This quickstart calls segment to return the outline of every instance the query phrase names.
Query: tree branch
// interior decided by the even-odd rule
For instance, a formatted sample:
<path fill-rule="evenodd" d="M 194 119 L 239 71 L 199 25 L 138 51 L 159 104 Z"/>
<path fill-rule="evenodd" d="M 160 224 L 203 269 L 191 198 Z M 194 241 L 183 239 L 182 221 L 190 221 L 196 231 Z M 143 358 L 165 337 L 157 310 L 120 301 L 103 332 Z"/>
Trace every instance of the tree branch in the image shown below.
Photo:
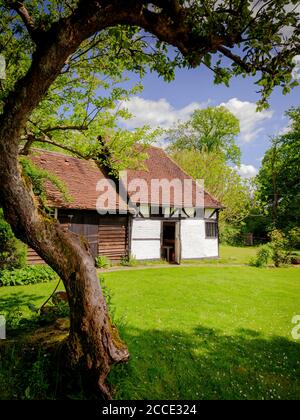
<path fill-rule="evenodd" d="M 75 125 L 73 126 L 69 126 L 57 125 L 59 126 L 50 127 L 40 130 L 44 133 L 49 133 L 55 131 L 64 131 L 73 130 L 80 131 L 84 131 L 88 130 L 88 126 L 84 125 L 78 125 L 80 126 Z"/>
<path fill-rule="evenodd" d="M 38 39 L 38 35 L 39 31 L 36 29 L 35 24 L 26 7 L 22 1 L 7 1 L 8 6 L 14 10 L 16 11 L 16 12 L 21 18 L 29 34 L 34 42 L 37 43 Z"/>
<path fill-rule="evenodd" d="M 25 145 L 19 154 L 24 155 L 28 155 L 30 150 L 30 148 L 33 144 L 34 143 L 39 143 L 48 144 L 59 148 L 75 155 L 80 158 L 85 159 L 89 159 L 90 157 L 89 155 L 85 155 L 69 147 L 55 142 L 51 140 L 52 139 L 46 136 L 42 137 L 35 137 L 35 136 L 31 134 L 26 137 L 28 138 L 22 139 L 26 141 Z"/>
<path fill-rule="evenodd" d="M 251 67 L 238 56 L 234 54 L 227 48 L 223 46 L 219 46 L 218 49 L 221 53 L 230 59 L 237 64 L 247 72 L 250 73 L 251 71 Z"/>

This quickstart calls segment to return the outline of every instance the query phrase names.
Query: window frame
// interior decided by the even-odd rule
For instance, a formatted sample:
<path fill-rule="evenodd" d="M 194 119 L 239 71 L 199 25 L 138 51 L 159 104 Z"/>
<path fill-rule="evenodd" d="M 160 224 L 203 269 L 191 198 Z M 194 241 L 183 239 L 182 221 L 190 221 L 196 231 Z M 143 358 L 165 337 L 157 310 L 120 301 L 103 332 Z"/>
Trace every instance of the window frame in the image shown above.
<path fill-rule="evenodd" d="M 218 228 L 218 221 L 216 220 L 209 219 L 205 219 L 205 238 L 208 239 L 218 239 L 219 235 Z M 208 226 L 212 226 L 212 230 L 208 231 Z M 210 234 L 213 233 L 213 235 Z M 211 229 L 210 227 L 209 229 Z"/>

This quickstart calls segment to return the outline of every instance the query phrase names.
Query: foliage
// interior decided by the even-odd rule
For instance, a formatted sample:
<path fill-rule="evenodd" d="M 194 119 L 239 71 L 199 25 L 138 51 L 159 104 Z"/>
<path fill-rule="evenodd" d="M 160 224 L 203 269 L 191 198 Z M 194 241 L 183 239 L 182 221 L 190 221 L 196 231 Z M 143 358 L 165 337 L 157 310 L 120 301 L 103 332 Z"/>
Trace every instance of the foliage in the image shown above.
<path fill-rule="evenodd" d="M 256 257 L 251 259 L 249 263 L 250 266 L 259 267 L 265 267 L 268 263 L 268 261 L 271 255 L 271 251 L 269 245 L 263 245 L 258 251 Z"/>
<path fill-rule="evenodd" d="M 39 265 L 34 265 L 32 266 L 27 266 L 23 268 L 12 270 L 2 270 L 0 273 L 0 284 L 3 286 L 17 286 L 49 282 L 53 280 L 57 279 L 57 275 L 49 266 Z"/>
<path fill-rule="evenodd" d="M 24 343 L 20 344 L 14 344 L 6 348 L 0 349 L 0 399 L 39 400 L 51 399 L 49 379 L 51 368 L 53 373 L 53 366 L 51 366 L 51 359 L 49 353 L 44 349 L 40 348 L 33 351 L 32 346 L 25 344 L 26 348 L 26 356 L 24 353 Z"/>
<path fill-rule="evenodd" d="M 274 227 L 286 231 L 294 227 L 300 227 L 299 211 L 300 203 L 300 180 L 299 176 L 300 158 L 300 107 L 288 110 L 287 114 L 290 118 L 290 126 L 289 130 L 286 134 L 272 140 L 271 148 L 265 154 L 260 171 L 257 177 L 257 181 L 258 197 L 262 214 L 266 212 L 269 227 Z"/>
<path fill-rule="evenodd" d="M 121 258 L 120 265 L 123 266 L 133 267 L 137 265 L 138 263 L 138 262 L 135 256 L 133 255 L 126 256 L 126 255 Z"/>
<path fill-rule="evenodd" d="M 241 153 L 239 148 L 235 142 L 235 137 L 239 134 L 240 130 L 239 120 L 225 107 L 222 106 L 218 107 L 210 107 L 194 111 L 190 120 L 184 123 L 179 123 L 174 127 L 166 132 L 169 145 L 169 151 L 173 152 L 189 150 L 192 151 L 217 152 L 224 156 L 227 160 L 239 165 Z"/>
<path fill-rule="evenodd" d="M 27 145 L 33 142 L 40 147 L 55 149 L 63 147 L 68 153 L 103 160 L 102 147 L 97 137 L 114 139 L 111 145 L 113 160 L 110 164 L 116 173 L 123 167 L 135 166 L 142 157 L 131 153 L 133 144 L 142 144 L 157 137 L 157 133 L 145 127 L 132 133 L 119 127 L 119 120 L 131 117 L 126 108 L 126 100 L 141 91 L 141 85 L 131 86 L 124 74 L 135 73 L 142 79 L 148 69 L 155 71 L 167 81 L 174 79 L 175 68 L 200 64 L 204 65 L 213 71 L 216 83 L 228 83 L 232 76 L 259 75 L 258 83 L 262 90 L 261 106 L 265 106 L 267 98 L 275 86 L 282 86 L 284 93 L 298 83 L 290 76 L 295 65 L 293 61 L 299 32 L 298 22 L 299 13 L 290 6 L 296 1 L 270 1 L 258 8 L 252 8 L 246 1 L 241 7 L 238 1 L 230 2 L 226 0 L 215 4 L 195 2 L 177 6 L 178 19 L 193 37 L 193 49 L 188 44 L 184 48 L 176 45 L 180 37 L 174 36 L 175 51 L 168 48 L 169 38 L 162 40 L 163 36 L 155 37 L 156 26 L 147 28 L 150 33 L 145 33 L 136 25 L 115 25 L 86 38 L 68 59 L 42 101 L 31 116 L 22 139 Z M 57 25 L 72 14 L 76 14 L 80 2 L 47 2 L 40 0 L 33 3 L 25 2 L 29 18 L 36 27 L 38 37 L 32 34 L 19 9 L 19 2 L 8 3 L 0 0 L 0 51 L 7 59 L 7 76 L 0 89 L 0 102 L 5 103 L 9 95 L 29 69 L 40 39 L 53 25 Z M 195 111 L 193 129 L 201 131 L 204 142 L 210 151 L 213 144 L 224 151 L 229 159 L 239 161 L 239 151 L 232 138 L 238 131 L 238 123 L 226 109 L 220 107 Z M 220 48 L 211 45 L 211 33 L 220 41 Z M 142 10 L 135 17 L 133 9 L 124 5 L 124 13 L 132 13 L 133 19 L 138 17 Z M 155 12 L 162 13 L 163 19 L 169 14 L 169 10 L 164 11 L 164 5 Z M 237 48 L 234 55 L 230 50 L 235 44 Z M 226 139 L 220 146 L 220 138 Z M 208 131 L 212 127 L 213 137 Z M 178 11 L 184 6 L 183 14 Z M 199 48 L 194 50 L 195 41 Z"/>
<path fill-rule="evenodd" d="M 290 248 L 297 249 L 299 249 L 300 247 L 300 227 L 294 227 L 288 231 L 288 236 L 289 244 Z"/>
<path fill-rule="evenodd" d="M 23 145 L 49 149 L 58 151 L 62 148 L 66 153 L 85 158 L 92 158 L 102 164 L 104 159 L 115 175 L 122 169 L 139 165 L 146 156 L 131 152 L 135 143 L 144 146 L 154 141 L 159 132 L 146 127 L 139 128 L 133 132 L 120 128 L 120 121 L 132 117 L 126 108 L 126 100 L 142 91 L 141 83 L 133 85 L 124 74 L 129 71 L 141 77 L 145 74 L 147 67 L 161 72 L 166 80 L 172 79 L 177 59 L 171 60 L 166 56 L 165 46 L 157 44 L 153 52 L 149 48 L 147 36 L 141 36 L 137 27 L 117 26 L 100 32 L 82 42 L 75 53 L 69 57 L 64 67 L 39 105 L 34 111 L 27 123 L 25 133 L 21 139 Z M 0 34 L 0 53 L 7 57 L 7 76 L 0 91 L 0 102 L 4 102 L 20 78 L 25 75 L 29 68 L 35 47 L 29 35 L 17 16 L 11 20 L 9 9 L 0 1 L 1 18 L 0 23 L 2 30 Z M 71 8 L 63 2 L 47 2 L 39 1 L 38 4 L 27 5 L 34 19 L 48 27 L 62 17 L 69 15 Z M 111 160 L 103 151 L 102 143 L 99 138 L 109 139 Z M 34 187 L 40 193 L 40 176 L 36 177 L 27 161 L 25 169 L 29 169 L 37 183 Z M 49 178 L 48 174 L 43 174 L 42 179 Z M 53 178 L 49 181 L 57 183 Z"/>
<path fill-rule="evenodd" d="M 271 240 L 270 244 L 271 252 L 272 252 L 271 256 L 274 263 L 275 267 L 279 267 L 283 264 L 289 264 L 290 262 L 292 249 L 290 247 L 290 243 L 288 238 L 284 233 L 277 229 L 275 229 L 271 231 L 270 236 Z"/>
<path fill-rule="evenodd" d="M 53 174 L 34 165 L 30 160 L 24 157 L 20 157 L 20 162 L 23 170 L 23 174 L 30 180 L 34 194 L 39 198 L 42 205 L 46 207 L 47 196 L 46 193 L 46 187 L 45 183 L 50 182 L 62 195 L 65 201 L 70 202 L 72 201 L 72 197 L 70 196 L 64 183 Z"/>
<path fill-rule="evenodd" d="M 107 257 L 103 255 L 100 255 L 95 258 L 96 266 L 96 267 L 100 269 L 103 268 L 107 268 L 111 267 L 112 263 L 111 262 Z"/>
<path fill-rule="evenodd" d="M 37 355 L 37 359 L 33 363 L 31 369 L 25 373 L 27 380 L 27 386 L 25 390 L 25 399 L 30 400 L 43 399 L 48 398 L 49 384 L 48 372 L 46 371 L 50 369 L 50 364 L 49 355 L 40 349 Z"/>
<path fill-rule="evenodd" d="M 221 243 L 225 245 L 238 246 L 243 245 L 244 242 L 243 237 L 242 230 L 242 226 L 232 225 L 228 223 L 222 223 L 220 227 L 220 233 L 219 238 Z"/>
<path fill-rule="evenodd" d="M 236 169 L 228 166 L 223 156 L 217 152 L 183 150 L 181 151 L 174 151 L 170 156 L 190 175 L 196 179 L 203 179 L 206 190 L 220 201 L 224 208 L 220 214 L 220 230 L 222 234 L 224 224 L 228 224 L 239 227 L 240 223 L 245 219 L 249 212 L 251 202 L 249 182 L 241 178 Z"/>
<path fill-rule="evenodd" d="M 267 214 L 262 210 L 260 206 L 256 201 L 256 190 L 253 195 L 253 199 L 248 216 L 244 220 L 244 226 L 243 230 L 246 234 L 250 233 L 253 234 L 253 237 L 255 244 L 259 244 L 264 243 L 268 241 L 268 237 L 269 225 L 270 220 Z M 254 179 L 254 183 L 256 182 Z"/>
<path fill-rule="evenodd" d="M 297 84 L 291 74 L 295 65 L 294 56 L 298 54 L 299 24 L 299 13 L 297 8 L 298 0 L 275 0 L 259 3 L 224 0 L 220 2 L 187 1 L 189 2 L 175 1 L 170 7 L 168 2 L 141 2 L 133 8 L 131 4 L 121 4 L 123 13 L 132 24 L 124 25 L 121 19 L 105 30 L 99 31 L 82 42 L 77 52 L 72 55 L 65 64 L 64 69 L 59 76 L 59 80 L 48 95 L 48 102 L 40 106 L 41 114 L 54 115 L 53 108 L 57 109 L 56 105 L 65 106 L 63 95 L 56 95 L 59 91 L 59 83 L 66 86 L 66 96 L 72 89 L 74 96 L 73 103 L 70 107 L 74 112 L 73 118 L 77 123 L 79 114 L 76 105 L 84 96 L 89 98 L 92 105 L 87 111 L 86 116 L 91 117 L 92 109 L 101 109 L 114 97 L 119 96 L 119 92 L 99 98 L 90 87 L 98 86 L 103 92 L 109 83 L 105 77 L 100 78 L 98 74 L 113 76 L 113 85 L 117 83 L 125 71 L 132 71 L 141 76 L 145 75 L 146 68 L 155 71 L 167 80 L 172 80 L 175 67 L 189 67 L 201 64 L 213 71 L 216 83 L 228 84 L 232 76 L 257 76 L 257 84 L 261 89 L 261 106 L 266 106 L 268 96 L 276 86 L 281 86 L 284 94 Z M 1 93 L 0 100 L 4 100 L 30 66 L 33 53 L 46 31 L 72 14 L 79 17 L 85 7 L 82 1 L 47 1 L 25 2 L 31 20 L 35 28 L 25 24 L 26 20 L 21 20 L 21 14 L 15 18 L 16 4 L 0 1 L 0 27 L 2 28 L 0 42 L 0 52 L 9 57 L 7 69 L 7 80 Z M 95 2 L 91 2 L 90 13 L 87 17 L 95 15 Z M 112 2 L 108 4 L 113 5 L 111 13 L 116 14 L 120 11 Z M 170 53 L 168 47 L 168 42 L 176 46 Z M 139 23 L 148 33 L 139 30 Z M 41 118 L 34 118 L 35 122 L 42 122 Z M 79 85 L 78 79 L 85 82 Z M 178 25 L 171 24 L 175 20 Z M 157 20 L 161 21 L 159 26 Z"/>
<path fill-rule="evenodd" d="M 10 226 L 4 219 L 3 215 L 3 211 L 0 207 L 0 270 L 10 270 L 16 268 L 20 268 L 25 265 L 26 259 L 26 247 L 19 241 L 15 237 L 12 231 Z"/>

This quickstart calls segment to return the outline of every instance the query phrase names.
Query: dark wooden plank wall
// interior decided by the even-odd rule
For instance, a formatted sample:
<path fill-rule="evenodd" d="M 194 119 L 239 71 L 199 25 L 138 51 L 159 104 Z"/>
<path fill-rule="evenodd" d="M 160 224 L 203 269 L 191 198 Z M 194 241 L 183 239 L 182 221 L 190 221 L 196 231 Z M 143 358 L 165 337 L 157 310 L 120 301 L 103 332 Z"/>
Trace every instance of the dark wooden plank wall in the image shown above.
<path fill-rule="evenodd" d="M 28 247 L 27 256 L 27 262 L 29 265 L 46 264 L 43 259 L 42 260 L 39 256 L 33 249 L 29 248 Z"/>
<path fill-rule="evenodd" d="M 129 242 L 128 227 L 128 220 L 127 216 L 100 216 L 99 227 L 98 254 L 106 256 L 111 260 L 117 262 L 121 260 L 121 258 L 128 255 L 128 246 Z"/>
<path fill-rule="evenodd" d="M 115 215 L 109 216 L 100 216 L 96 215 L 99 219 L 98 232 L 98 255 L 104 255 L 114 262 L 119 262 L 123 256 L 128 256 L 129 243 L 128 216 L 119 216 Z M 71 223 L 68 214 L 74 214 L 77 220 L 78 215 L 83 212 L 76 211 L 60 210 L 58 216 L 60 222 L 66 230 L 72 229 L 76 233 L 76 225 Z M 35 251 L 30 248 L 28 249 L 27 260 L 28 264 L 45 264 L 45 262 L 37 255 Z M 88 213 L 84 220 L 95 219 L 95 213 Z M 85 230 L 89 235 L 95 232 L 89 232 L 89 229 Z M 96 253 L 97 249 L 93 252 Z"/>

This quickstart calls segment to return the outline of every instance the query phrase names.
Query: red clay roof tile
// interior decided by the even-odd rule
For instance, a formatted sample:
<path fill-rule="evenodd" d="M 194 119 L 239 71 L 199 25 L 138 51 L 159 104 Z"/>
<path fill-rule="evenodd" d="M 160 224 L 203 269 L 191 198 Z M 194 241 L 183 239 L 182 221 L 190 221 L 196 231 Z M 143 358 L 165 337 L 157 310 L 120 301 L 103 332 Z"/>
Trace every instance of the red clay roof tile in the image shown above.
<path fill-rule="evenodd" d="M 47 182 L 47 193 L 49 206 L 60 208 L 68 208 L 77 209 L 96 210 L 96 206 L 97 200 L 100 194 L 96 189 L 98 181 L 106 178 L 105 174 L 97 165 L 94 161 L 81 159 L 55 152 L 43 150 L 35 150 L 30 157 L 33 163 L 57 176 L 66 186 L 69 194 L 72 198 L 71 203 L 64 200 L 61 193 L 51 183 Z M 164 150 L 156 147 L 150 147 L 147 151 L 148 157 L 145 163 L 146 170 L 127 170 L 128 183 L 136 179 L 145 180 L 149 191 L 152 179 L 173 181 L 175 178 L 184 181 L 193 179 L 188 175 L 168 156 Z M 162 192 L 156 189 L 152 195 L 146 194 L 138 200 L 134 200 L 142 203 L 161 204 L 168 204 L 163 201 Z M 205 190 L 204 197 L 204 208 L 222 208 L 221 204 L 207 192 Z M 176 194 L 172 189 L 169 206 L 181 206 L 183 203 L 176 198 Z M 126 203 L 117 195 L 117 210 L 122 203 L 122 208 L 126 208 Z M 193 181 L 192 200 L 195 206 L 196 186 L 195 181 Z"/>

